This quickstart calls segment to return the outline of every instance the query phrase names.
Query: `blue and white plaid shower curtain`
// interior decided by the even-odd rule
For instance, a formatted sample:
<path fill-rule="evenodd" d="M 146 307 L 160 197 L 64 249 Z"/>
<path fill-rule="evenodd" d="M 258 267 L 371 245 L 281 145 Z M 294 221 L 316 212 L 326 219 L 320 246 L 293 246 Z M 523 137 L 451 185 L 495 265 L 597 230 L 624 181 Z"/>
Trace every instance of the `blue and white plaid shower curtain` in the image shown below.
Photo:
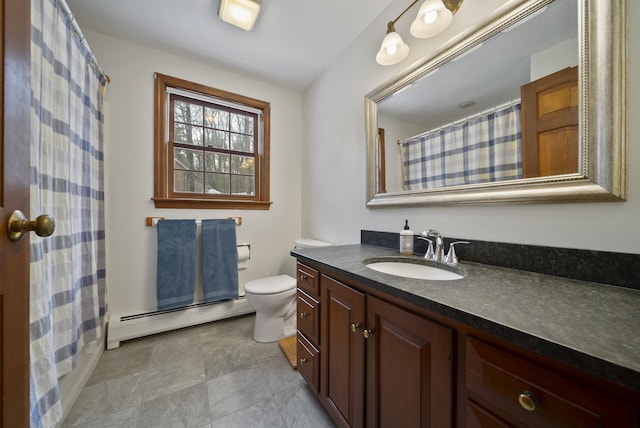
<path fill-rule="evenodd" d="M 483 113 L 420 135 L 400 141 L 404 190 L 413 190 L 514 179 L 522 178 L 520 102 L 513 102 L 499 107 L 487 113 Z"/>
<path fill-rule="evenodd" d="M 47 239 L 32 235 L 30 249 L 31 423 L 31 427 L 54 427 L 62 416 L 58 384 L 58 379 L 76 366 L 78 353 L 101 337 L 102 321 L 106 311 L 105 269 L 104 187 L 103 182 L 102 87 L 105 77 L 89 60 L 91 54 L 71 27 L 63 10 L 69 10 L 60 0 L 31 0 L 31 123 L 30 210 L 32 214 L 49 213 L 57 223 L 54 234 Z"/>

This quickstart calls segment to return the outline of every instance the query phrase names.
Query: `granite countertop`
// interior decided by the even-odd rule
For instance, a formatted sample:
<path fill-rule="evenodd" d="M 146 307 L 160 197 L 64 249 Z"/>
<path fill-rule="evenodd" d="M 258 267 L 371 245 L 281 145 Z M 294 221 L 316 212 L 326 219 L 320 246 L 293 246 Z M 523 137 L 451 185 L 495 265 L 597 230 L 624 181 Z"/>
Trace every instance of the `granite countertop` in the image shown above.
<path fill-rule="evenodd" d="M 399 253 L 393 249 L 357 244 L 322 248 L 292 250 L 290 254 L 303 262 L 315 264 L 328 273 L 332 272 L 375 289 L 491 334 L 533 351 L 602 377 L 640 392 L 640 290 L 570 279 L 518 270 L 461 261 L 457 267 L 466 270 L 466 278 L 450 281 L 435 281 L 405 278 L 378 272 L 366 267 L 363 260 L 377 257 L 398 257 Z"/>

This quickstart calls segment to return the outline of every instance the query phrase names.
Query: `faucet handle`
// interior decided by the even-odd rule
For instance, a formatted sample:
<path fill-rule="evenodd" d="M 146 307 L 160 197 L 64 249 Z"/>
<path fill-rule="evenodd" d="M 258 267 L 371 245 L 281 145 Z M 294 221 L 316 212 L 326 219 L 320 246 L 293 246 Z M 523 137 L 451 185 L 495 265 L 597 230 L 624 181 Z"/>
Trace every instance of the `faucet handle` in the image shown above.
<path fill-rule="evenodd" d="M 457 244 L 469 244 L 469 242 L 467 241 L 456 241 L 449 244 L 449 250 L 444 259 L 444 262 L 451 265 L 457 265 L 459 261 L 456 255 L 454 246 Z"/>
<path fill-rule="evenodd" d="M 422 236 L 418 236 L 417 239 L 419 239 L 424 240 L 428 242 L 428 248 L 424 256 L 424 259 L 433 260 L 435 256 L 435 254 L 433 246 L 433 242 L 432 240 Z"/>

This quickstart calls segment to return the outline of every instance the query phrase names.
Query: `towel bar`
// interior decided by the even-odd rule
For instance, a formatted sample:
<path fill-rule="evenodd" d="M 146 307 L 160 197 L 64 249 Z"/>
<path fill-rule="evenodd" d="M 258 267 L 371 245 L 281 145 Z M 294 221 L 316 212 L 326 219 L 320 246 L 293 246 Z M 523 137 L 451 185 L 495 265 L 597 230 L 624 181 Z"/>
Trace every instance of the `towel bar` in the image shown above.
<path fill-rule="evenodd" d="M 162 217 L 154 216 L 156 217 L 146 217 L 146 218 L 145 222 L 146 226 L 157 226 L 157 222 L 166 218 Z M 242 217 L 228 217 L 228 219 L 232 219 L 236 222 L 236 226 L 238 226 L 242 225 Z M 195 220 L 195 221 L 197 225 L 201 224 L 201 220 Z"/>

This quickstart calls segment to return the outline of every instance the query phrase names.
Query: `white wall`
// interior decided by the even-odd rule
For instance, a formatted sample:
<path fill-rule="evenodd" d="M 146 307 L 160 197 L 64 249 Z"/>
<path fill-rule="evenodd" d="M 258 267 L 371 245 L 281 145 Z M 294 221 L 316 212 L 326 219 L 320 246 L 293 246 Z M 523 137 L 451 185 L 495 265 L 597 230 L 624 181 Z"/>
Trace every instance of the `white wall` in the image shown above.
<path fill-rule="evenodd" d="M 85 35 L 111 82 L 106 88 L 105 103 L 105 185 L 108 302 L 110 314 L 130 315 L 156 309 L 155 281 L 156 261 L 156 229 L 145 225 L 145 216 L 163 216 L 167 218 L 225 218 L 229 216 L 241 216 L 244 222 L 237 229 L 238 242 L 251 242 L 251 259 L 248 270 L 240 272 L 240 282 L 245 282 L 255 278 L 283 273 L 294 275 L 295 264 L 289 252 L 301 232 L 301 169 L 300 165 L 302 129 L 302 97 L 300 93 L 279 88 L 223 70 L 211 67 L 91 31 L 85 31 Z M 153 194 L 153 107 L 154 71 L 263 100 L 271 103 L 271 131 L 270 190 L 272 205 L 270 211 L 250 210 L 207 210 L 155 209 L 151 198 Z"/>
<path fill-rule="evenodd" d="M 535 204 L 531 205 L 379 208 L 370 209 L 365 206 L 365 158 L 364 95 L 420 59 L 504 2 L 499 1 L 465 2 L 447 31 L 433 39 L 418 40 L 411 37 L 405 27 L 410 24 L 411 18 L 403 18 L 396 27 L 412 50 L 406 60 L 394 66 L 384 67 L 377 64 L 374 58 L 384 34 L 386 22 L 399 14 L 406 5 L 406 1 L 395 0 L 379 18 L 349 47 L 340 60 L 327 70 L 305 93 L 305 134 L 302 164 L 305 172 L 303 184 L 303 233 L 334 243 L 358 243 L 360 229 L 399 232 L 406 217 L 415 232 L 428 227 L 438 229 L 446 236 L 493 241 L 632 253 L 640 253 L 640 229 L 638 220 L 640 209 L 640 153 L 640 121 L 633 119 L 640 116 L 640 81 L 632 77 L 640 74 L 640 27 L 629 25 L 628 50 L 628 153 L 629 159 L 628 202 L 610 203 Z M 640 15 L 640 2 L 628 1 L 628 21 L 633 24 Z"/>
<path fill-rule="evenodd" d="M 392 192 L 401 191 L 403 187 L 403 179 L 402 162 L 399 141 L 424 133 L 425 129 L 423 125 L 400 120 L 379 114 L 378 117 L 378 127 L 384 129 L 385 143 L 385 151 L 384 155 L 385 161 L 385 166 L 386 188 L 387 192 Z"/>

